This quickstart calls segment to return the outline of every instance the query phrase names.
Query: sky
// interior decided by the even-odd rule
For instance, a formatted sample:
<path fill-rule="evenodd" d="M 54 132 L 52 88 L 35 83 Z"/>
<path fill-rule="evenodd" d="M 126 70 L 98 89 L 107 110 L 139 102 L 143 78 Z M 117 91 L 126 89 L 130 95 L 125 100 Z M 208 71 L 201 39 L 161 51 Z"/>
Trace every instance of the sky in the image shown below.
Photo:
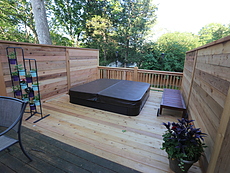
<path fill-rule="evenodd" d="M 157 24 L 153 27 L 153 31 L 158 34 L 153 37 L 156 39 L 161 35 L 168 32 L 173 32 L 177 31 L 182 32 L 191 32 L 197 34 L 200 29 L 204 26 L 208 24 L 213 23 L 230 24 L 230 16 L 229 12 L 230 4 L 230 0 L 153 0 L 154 4 L 158 4 L 158 11 L 156 12 L 157 16 Z"/>

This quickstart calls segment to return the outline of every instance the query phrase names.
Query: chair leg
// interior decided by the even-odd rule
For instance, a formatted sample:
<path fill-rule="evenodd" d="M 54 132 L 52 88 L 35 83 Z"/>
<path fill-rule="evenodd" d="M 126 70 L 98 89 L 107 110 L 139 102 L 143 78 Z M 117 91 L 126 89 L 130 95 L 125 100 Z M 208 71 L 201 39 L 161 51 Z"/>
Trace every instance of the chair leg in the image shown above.
<path fill-rule="evenodd" d="M 19 144 L 23 152 L 27 158 L 31 161 L 32 161 L 32 159 L 25 151 L 23 146 L 21 142 L 21 140 L 19 140 Z"/>

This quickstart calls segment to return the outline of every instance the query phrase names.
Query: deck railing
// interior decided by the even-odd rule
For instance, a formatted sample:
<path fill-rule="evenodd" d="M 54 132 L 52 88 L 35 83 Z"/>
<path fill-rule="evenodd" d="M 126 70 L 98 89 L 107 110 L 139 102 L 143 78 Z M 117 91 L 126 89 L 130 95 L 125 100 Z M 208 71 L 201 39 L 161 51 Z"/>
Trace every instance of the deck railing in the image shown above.
<path fill-rule="evenodd" d="M 99 78 L 115 79 L 128 80 L 141 82 L 145 82 L 150 84 L 152 88 L 157 89 L 169 88 L 172 89 L 180 89 L 182 81 L 183 73 L 175 72 L 164 71 L 148 70 L 138 69 L 137 67 L 131 68 L 123 68 L 98 66 L 99 74 Z"/>

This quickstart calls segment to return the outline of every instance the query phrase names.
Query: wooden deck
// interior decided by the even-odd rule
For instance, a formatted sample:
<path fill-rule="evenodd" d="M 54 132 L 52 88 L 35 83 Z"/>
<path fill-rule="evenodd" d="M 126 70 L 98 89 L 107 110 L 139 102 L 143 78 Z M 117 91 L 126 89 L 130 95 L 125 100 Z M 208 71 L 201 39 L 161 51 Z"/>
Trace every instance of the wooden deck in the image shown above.
<path fill-rule="evenodd" d="M 39 115 L 33 117 L 27 121 L 23 121 L 23 125 L 28 128 L 69 145 L 88 152 L 111 161 L 125 166 L 141 172 L 150 173 L 171 173 L 168 164 L 167 154 L 160 149 L 162 141 L 161 135 L 164 133 L 165 129 L 161 122 L 175 121 L 176 119 L 181 117 L 181 112 L 172 111 L 164 109 L 161 116 L 157 117 L 157 110 L 160 105 L 162 94 L 162 92 L 155 91 L 151 91 L 150 96 L 140 114 L 137 116 L 132 117 L 86 107 L 69 103 L 69 96 L 66 94 L 59 95 L 55 97 L 47 99 L 43 105 L 43 110 L 44 114 L 50 114 L 50 116 L 34 124 L 35 120 L 39 119 Z M 190 169 L 189 173 L 202 173 L 197 163 Z M 46 158 L 45 161 L 49 162 L 51 158 Z M 27 118 L 29 115 L 25 113 L 24 118 Z M 92 169 L 93 170 L 88 172 L 97 172 L 96 170 Z M 35 151 L 29 151 L 29 153 L 33 153 Z M 33 163 L 28 163 L 27 167 Z M 23 157 L 22 159 L 27 159 Z"/>

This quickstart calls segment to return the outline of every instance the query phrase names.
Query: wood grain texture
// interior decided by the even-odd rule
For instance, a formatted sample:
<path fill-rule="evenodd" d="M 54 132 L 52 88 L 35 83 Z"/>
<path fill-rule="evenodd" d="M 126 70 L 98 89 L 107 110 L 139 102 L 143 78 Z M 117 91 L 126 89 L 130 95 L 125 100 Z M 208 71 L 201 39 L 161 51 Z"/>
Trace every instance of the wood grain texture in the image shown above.
<path fill-rule="evenodd" d="M 186 57 L 184 69 L 184 74 L 182 84 L 182 88 L 184 96 L 188 98 L 184 100 L 189 100 L 188 107 L 189 117 L 195 120 L 195 125 L 200 127 L 209 135 L 205 140 L 206 144 L 209 148 L 205 149 L 205 154 L 207 161 L 202 165 L 207 165 L 208 162 L 213 161 L 209 165 L 209 171 L 213 172 L 225 172 L 229 166 L 230 158 L 225 155 L 224 148 L 229 148 L 230 144 L 227 141 L 229 134 L 229 130 L 228 126 L 223 126 L 221 122 L 223 118 L 223 111 L 230 107 L 226 105 L 227 97 L 228 92 L 230 84 L 230 47 L 230 36 L 221 39 L 213 42 L 198 48 L 190 51 L 186 53 Z M 191 68 L 192 62 L 195 58 L 195 53 L 197 50 L 197 58 L 193 69 Z M 188 86 L 191 86 L 191 95 L 187 94 Z M 225 123 L 229 123 L 227 118 Z M 222 133 L 225 129 L 227 133 Z M 215 161 L 219 161 L 217 166 Z M 222 139 L 223 143 L 219 143 Z M 221 135 L 219 132 L 221 128 Z M 205 172 L 208 170 L 206 168 Z M 228 110 L 228 114 L 230 113 Z"/>
<path fill-rule="evenodd" d="M 36 59 L 37 63 L 38 71 L 38 75 L 40 86 L 41 94 L 41 98 L 47 98 L 56 94 L 63 93 L 67 93 L 69 88 L 73 85 L 77 85 L 83 81 L 89 81 L 96 80 L 98 76 L 97 74 L 98 70 L 97 69 L 99 58 L 98 50 L 94 49 L 80 48 L 74 48 L 61 46 L 47 45 L 34 44 L 0 41 L 0 57 L 1 67 L 3 75 L 1 75 L 1 81 L 5 82 L 5 86 L 3 85 L 0 86 L 1 91 L 7 90 L 7 96 L 12 96 L 11 81 L 10 73 L 8 64 L 8 60 L 6 54 L 6 49 L 8 46 L 13 47 L 22 47 L 24 51 L 25 58 Z M 17 53 L 18 57 L 18 62 L 22 64 L 22 54 L 19 50 Z"/>
<path fill-rule="evenodd" d="M 6 87 L 4 78 L 2 68 L 1 62 L 0 64 L 0 86 L 2 86 L 2 89 L 0 91 L 0 95 L 5 96 L 7 95 L 6 91 Z"/>
<path fill-rule="evenodd" d="M 230 89 L 229 89 L 225 104 L 225 106 L 221 117 L 220 124 L 219 129 L 218 127 L 217 135 L 215 143 L 214 150 L 212 154 L 212 157 L 210 161 L 210 165 L 208 168 L 208 172 L 212 173 L 217 172 L 228 172 L 230 167 L 229 164 L 223 164 L 222 161 L 225 162 L 225 160 L 229 160 L 230 158 L 227 153 L 229 153 L 229 135 L 230 129 L 229 131 L 230 117 L 230 113 L 229 115 L 230 109 L 229 105 L 230 103 Z"/>
<path fill-rule="evenodd" d="M 50 113 L 50 116 L 35 124 L 31 123 L 39 117 L 35 116 L 28 121 L 24 121 L 23 125 L 48 136 L 99 156 L 142 172 L 151 173 L 160 173 L 171 172 L 168 165 L 167 154 L 160 149 L 162 141 L 162 135 L 166 129 L 162 126 L 162 122 L 174 121 L 182 115 L 176 111 L 165 110 L 163 115 L 159 117 L 156 116 L 160 103 L 163 92 L 151 91 L 150 96 L 141 112 L 138 116 L 127 116 L 100 110 L 69 103 L 69 96 L 64 94 L 58 95 L 49 99 L 46 99 L 43 105 L 45 114 Z M 188 173 L 197 173 L 201 172 L 197 162 Z"/>

